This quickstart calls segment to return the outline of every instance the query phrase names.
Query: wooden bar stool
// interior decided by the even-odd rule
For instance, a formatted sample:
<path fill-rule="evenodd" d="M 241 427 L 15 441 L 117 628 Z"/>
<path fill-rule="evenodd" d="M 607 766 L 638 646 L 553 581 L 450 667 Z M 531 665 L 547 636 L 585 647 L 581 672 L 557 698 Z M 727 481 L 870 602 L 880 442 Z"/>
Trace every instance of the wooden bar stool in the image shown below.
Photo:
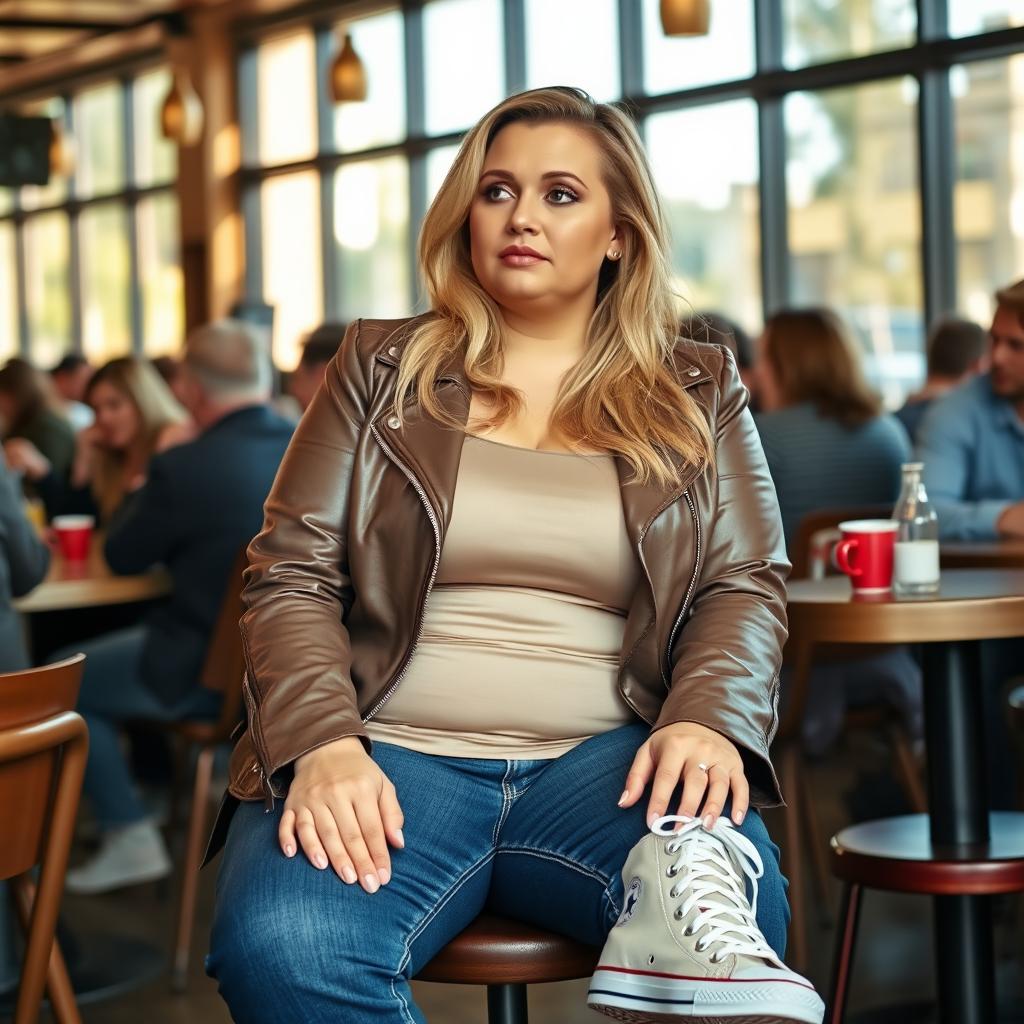
<path fill-rule="evenodd" d="M 596 966 L 600 950 L 526 924 L 483 913 L 459 935 L 445 946 L 417 976 L 417 980 L 453 984 L 487 985 L 488 1024 L 528 1024 L 527 985 L 588 978 Z"/>
<path fill-rule="evenodd" d="M 927 814 L 870 821 L 844 829 L 831 840 L 832 873 L 844 883 L 833 970 L 829 1024 L 840 1024 L 844 1020 L 863 887 L 941 897 L 969 895 L 982 896 L 1024 891 L 1024 815 L 993 811 L 990 822 L 991 838 L 987 844 L 943 846 L 932 842 Z M 955 916 L 959 908 L 955 903 L 945 904 L 940 900 L 937 905 L 937 915 Z"/>

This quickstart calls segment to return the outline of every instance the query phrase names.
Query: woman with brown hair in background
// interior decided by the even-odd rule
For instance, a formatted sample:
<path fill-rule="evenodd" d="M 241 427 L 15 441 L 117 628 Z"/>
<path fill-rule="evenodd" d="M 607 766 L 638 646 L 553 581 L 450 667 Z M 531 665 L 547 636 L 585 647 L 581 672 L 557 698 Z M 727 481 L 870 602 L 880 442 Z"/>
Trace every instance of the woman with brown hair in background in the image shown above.
<path fill-rule="evenodd" d="M 780 311 L 769 318 L 759 342 L 759 357 L 756 364 L 761 412 L 755 419 L 779 501 L 787 543 L 794 543 L 800 523 L 807 514 L 820 509 L 895 504 L 899 494 L 902 464 L 912 457 L 907 433 L 894 416 L 884 412 L 880 398 L 871 390 L 863 374 L 859 352 L 837 315 L 825 308 Z M 899 709 L 911 739 L 920 740 L 923 734 L 923 704 L 920 669 L 905 646 L 890 646 L 869 656 L 816 663 L 803 720 L 802 737 L 806 751 L 821 755 L 838 737 L 848 705 L 883 700 Z"/>
<path fill-rule="evenodd" d="M 264 529 L 250 546 L 243 621 L 248 727 L 233 755 L 228 799 L 212 848 L 227 834 L 208 966 L 237 1022 L 423 1023 L 409 979 L 485 907 L 605 947 L 589 994 L 589 1005 L 621 1020 L 679 1019 L 820 1022 L 824 1007 L 811 985 L 782 964 L 789 910 L 777 855 L 757 809 L 781 800 L 769 755 L 785 621 L 785 558 L 777 504 L 735 365 L 725 350 L 678 339 L 664 218 L 640 139 L 629 116 L 574 89 L 552 87 L 513 96 L 489 112 L 467 136 L 423 224 L 419 253 L 433 312 L 402 321 L 357 321 L 295 433 L 265 507 Z"/>

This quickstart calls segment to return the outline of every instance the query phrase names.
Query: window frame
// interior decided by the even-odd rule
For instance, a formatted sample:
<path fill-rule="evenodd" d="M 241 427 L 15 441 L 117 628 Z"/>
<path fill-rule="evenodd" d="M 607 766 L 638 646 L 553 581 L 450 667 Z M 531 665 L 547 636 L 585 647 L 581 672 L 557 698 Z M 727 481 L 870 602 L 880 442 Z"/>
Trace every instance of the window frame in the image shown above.
<path fill-rule="evenodd" d="M 83 353 L 81 248 L 80 214 L 95 205 L 117 204 L 126 211 L 128 235 L 129 304 L 128 313 L 132 355 L 144 353 L 144 320 L 136 211 L 140 202 L 154 195 L 175 195 L 176 181 L 173 177 L 166 182 L 142 186 L 135 185 L 135 79 L 165 66 L 162 60 L 132 66 L 116 75 L 90 78 L 75 83 L 75 88 L 47 96 L 62 100 L 61 128 L 66 137 L 74 138 L 74 99 L 80 93 L 102 84 L 117 83 L 121 91 L 121 128 L 124 139 L 122 166 L 124 187 L 84 198 L 77 195 L 77 169 L 67 176 L 66 196 L 61 202 L 42 205 L 27 210 L 22 206 L 20 188 L 11 188 L 13 204 L 9 212 L 0 215 L 0 222 L 12 223 L 15 234 L 15 267 L 18 338 L 17 351 L 26 358 L 32 358 L 32 343 L 29 324 L 24 236 L 26 224 L 39 215 L 57 213 L 65 215 L 69 234 L 69 257 L 67 282 L 70 310 L 70 352 Z"/>

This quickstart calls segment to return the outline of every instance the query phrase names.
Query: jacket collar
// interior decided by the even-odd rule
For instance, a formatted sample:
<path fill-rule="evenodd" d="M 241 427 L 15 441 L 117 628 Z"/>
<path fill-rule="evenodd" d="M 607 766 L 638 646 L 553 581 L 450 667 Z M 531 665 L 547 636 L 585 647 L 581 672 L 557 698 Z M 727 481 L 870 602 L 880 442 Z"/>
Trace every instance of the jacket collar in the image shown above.
<path fill-rule="evenodd" d="M 439 528 L 442 539 L 450 522 L 464 435 L 414 412 L 414 401 L 411 397 L 407 406 L 409 413 L 401 430 L 394 428 L 390 408 L 379 413 L 373 427 L 420 484 L 440 518 Z M 627 531 L 634 546 L 639 545 L 652 521 L 679 498 L 698 474 L 692 470 L 685 472 L 679 484 L 668 487 L 652 479 L 644 484 L 632 481 L 632 469 L 623 458 L 615 457 Z M 464 425 L 468 421 L 470 389 L 461 361 L 456 357 L 440 370 L 435 380 L 435 389 L 442 406 Z M 411 331 L 423 321 L 417 318 L 408 323 L 405 329 L 386 338 L 375 359 L 397 369 L 403 347 Z M 713 380 L 712 372 L 694 360 L 687 360 L 677 352 L 677 366 L 683 386 L 688 390 Z"/>

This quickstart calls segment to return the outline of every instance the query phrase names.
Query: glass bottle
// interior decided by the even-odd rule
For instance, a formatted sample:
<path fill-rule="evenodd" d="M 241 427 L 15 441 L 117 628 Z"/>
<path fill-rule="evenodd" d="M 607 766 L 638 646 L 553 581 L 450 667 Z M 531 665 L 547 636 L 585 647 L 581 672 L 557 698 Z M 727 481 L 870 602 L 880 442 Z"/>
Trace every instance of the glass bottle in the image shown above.
<path fill-rule="evenodd" d="M 918 595 L 934 593 L 939 589 L 940 581 L 938 523 L 935 511 L 928 498 L 922 478 L 924 464 L 919 462 L 903 464 L 901 492 L 893 513 L 893 518 L 899 525 L 896 537 L 894 567 L 894 589 L 897 594 Z"/>

